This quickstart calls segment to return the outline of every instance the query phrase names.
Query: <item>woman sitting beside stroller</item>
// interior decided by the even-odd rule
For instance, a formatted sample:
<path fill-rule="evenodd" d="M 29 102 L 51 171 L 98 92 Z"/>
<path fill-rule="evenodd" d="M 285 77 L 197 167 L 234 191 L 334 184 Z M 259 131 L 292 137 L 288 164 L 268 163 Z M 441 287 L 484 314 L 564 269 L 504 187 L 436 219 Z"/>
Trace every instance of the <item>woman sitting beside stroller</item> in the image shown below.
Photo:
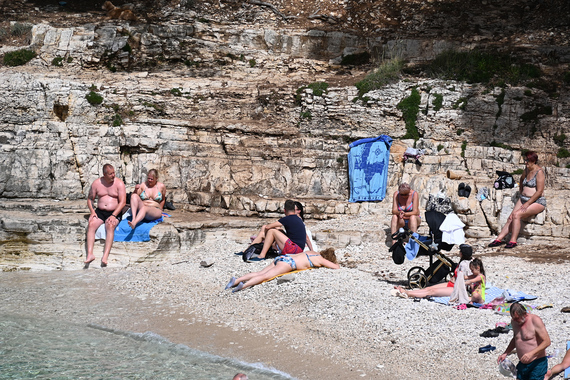
<path fill-rule="evenodd" d="M 411 190 L 410 185 L 404 182 L 399 186 L 398 191 L 395 192 L 393 196 L 393 204 L 391 226 L 391 232 L 393 236 L 397 232 L 399 228 L 406 226 L 413 232 L 416 232 L 421 222 L 419 207 L 419 194 L 415 191 Z M 396 240 L 392 240 L 392 244 L 396 243 Z"/>
<path fill-rule="evenodd" d="M 463 273 L 465 277 L 465 285 L 471 292 L 471 302 L 480 303 L 484 303 L 485 299 L 485 280 L 486 282 L 485 272 L 482 261 L 476 257 L 468 263 L 471 274 L 467 271 L 463 272 L 465 268 L 463 263 L 467 263 L 471 256 L 471 247 L 467 245 L 461 245 L 469 248 L 461 248 L 461 263 L 457 266 L 453 280 L 446 283 L 440 283 L 423 289 L 411 290 L 405 290 L 400 286 L 394 287 L 397 291 L 396 295 L 405 298 L 448 297 L 452 294 L 458 273 Z"/>

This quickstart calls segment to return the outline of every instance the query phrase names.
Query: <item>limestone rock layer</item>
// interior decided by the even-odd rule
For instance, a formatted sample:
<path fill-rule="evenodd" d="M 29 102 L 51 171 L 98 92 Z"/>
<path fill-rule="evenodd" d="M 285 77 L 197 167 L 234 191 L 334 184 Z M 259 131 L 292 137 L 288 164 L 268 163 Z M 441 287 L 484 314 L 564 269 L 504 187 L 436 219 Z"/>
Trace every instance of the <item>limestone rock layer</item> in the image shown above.
<path fill-rule="evenodd" d="M 400 38 L 380 29 L 368 36 L 360 30 L 327 27 L 302 28 L 271 20 L 277 16 L 265 8 L 261 23 L 207 20 L 190 11 L 183 17 L 154 23 L 148 20 L 135 23 L 113 20 L 68 25 L 39 23 L 33 26 L 30 46 L 39 56 L 22 67 L 0 67 L 0 199 L 84 200 L 91 182 L 100 175 L 103 163 L 112 163 L 130 191 L 152 167 L 157 169 L 175 204 L 189 211 L 206 211 L 222 215 L 275 217 L 280 214 L 283 200 L 291 197 L 305 203 L 309 217 L 321 219 L 342 214 L 377 213 L 380 227 L 389 225 L 390 196 L 399 182 L 408 181 L 420 194 L 423 208 L 430 194 L 441 192 L 452 198 L 454 209 L 466 224 L 468 237 L 489 238 L 506 219 L 517 198 L 517 189 L 501 191 L 491 189 L 498 169 L 513 172 L 522 167 L 521 149 L 537 149 L 547 173 L 547 210 L 531 221 L 522 235 L 568 238 L 570 221 L 567 158 L 556 157 L 556 137 L 569 133 L 570 98 L 567 86 L 558 84 L 556 96 L 537 88 L 510 87 L 494 88 L 454 81 L 409 77 L 358 98 L 355 83 L 365 76 L 370 66 L 339 66 L 343 56 L 369 50 L 378 55 L 397 52 L 411 62 L 425 62 L 446 49 L 465 47 L 451 35 L 441 39 L 419 33 Z M 386 134 L 396 140 L 391 153 L 388 199 L 377 203 L 347 203 L 349 191 L 347 157 L 351 141 Z M 403 115 L 397 105 L 416 88 L 422 98 L 416 125 L 422 137 L 419 141 L 401 140 L 406 132 Z M 426 150 L 421 166 L 401 160 L 404 149 L 411 146 Z M 568 47 L 561 41 L 552 46 L 562 63 L 570 61 Z M 457 197 L 458 182 L 469 183 L 473 189 L 470 199 Z M 315 82 L 328 82 L 328 89 L 320 96 L 305 86 Z M 481 202 L 475 201 L 475 194 L 486 186 L 491 197 Z M 540 56 L 544 44 L 524 48 L 529 56 Z M 89 94 L 101 96 L 101 104 L 89 103 Z M 448 171 L 465 174 L 458 180 L 447 178 Z M 336 13 L 340 21 L 351 15 Z M 433 105 L 437 96 L 442 98 L 441 105 Z M 53 63 L 55 58 L 62 58 L 60 66 Z M 14 229 L 3 221 L 4 230 Z M 3 52 L 17 49 L 6 45 Z"/>

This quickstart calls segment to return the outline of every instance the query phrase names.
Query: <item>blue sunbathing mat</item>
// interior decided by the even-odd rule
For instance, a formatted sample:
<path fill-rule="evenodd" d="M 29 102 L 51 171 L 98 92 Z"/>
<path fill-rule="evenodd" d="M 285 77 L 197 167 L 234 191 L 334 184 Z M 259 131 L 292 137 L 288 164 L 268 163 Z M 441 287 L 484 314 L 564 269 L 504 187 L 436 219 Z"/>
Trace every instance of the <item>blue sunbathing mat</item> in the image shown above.
<path fill-rule="evenodd" d="M 486 289 L 485 296 L 485 300 L 487 304 L 492 301 L 496 298 L 502 296 L 505 290 L 497 287 L 490 287 Z M 517 291 L 507 290 L 512 298 L 513 296 L 513 301 L 518 300 L 533 300 L 537 298 L 536 296 L 529 295 L 521 291 Z M 438 303 L 449 305 L 449 301 L 450 297 L 432 297 L 431 300 Z"/>

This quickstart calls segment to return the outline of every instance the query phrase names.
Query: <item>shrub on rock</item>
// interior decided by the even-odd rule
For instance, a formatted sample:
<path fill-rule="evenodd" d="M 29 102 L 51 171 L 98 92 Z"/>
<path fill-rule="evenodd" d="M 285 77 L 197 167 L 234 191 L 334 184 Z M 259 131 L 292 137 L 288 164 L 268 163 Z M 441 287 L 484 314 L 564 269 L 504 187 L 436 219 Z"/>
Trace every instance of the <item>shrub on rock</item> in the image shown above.
<path fill-rule="evenodd" d="M 15 51 L 6 53 L 3 59 L 3 63 L 8 66 L 20 66 L 25 64 L 37 56 L 37 55 L 34 51 L 26 49 L 21 49 Z"/>

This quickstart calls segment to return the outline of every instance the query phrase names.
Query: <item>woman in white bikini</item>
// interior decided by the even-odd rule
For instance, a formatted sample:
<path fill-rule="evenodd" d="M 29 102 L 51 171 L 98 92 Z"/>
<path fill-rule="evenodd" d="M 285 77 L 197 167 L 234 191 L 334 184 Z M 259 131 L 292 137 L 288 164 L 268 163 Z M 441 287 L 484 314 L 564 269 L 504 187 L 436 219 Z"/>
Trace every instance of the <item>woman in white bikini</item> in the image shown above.
<path fill-rule="evenodd" d="M 506 244 L 505 248 L 513 248 L 517 246 L 517 240 L 521 226 L 521 220 L 538 214 L 544 210 L 546 206 L 546 200 L 543 194 L 545 183 L 545 174 L 543 169 L 537 165 L 538 159 L 537 153 L 529 150 L 525 155 L 525 163 L 526 167 L 521 177 L 519 186 L 520 198 L 516 203 L 514 208 L 506 223 L 495 240 L 488 245 L 490 247 L 496 247 L 504 244 L 503 240 L 509 233 L 511 234 L 510 241 Z"/>
<path fill-rule="evenodd" d="M 135 185 L 135 191 L 131 196 L 131 206 L 132 220 L 128 222 L 129 226 L 134 229 L 138 223 L 144 219 L 148 221 L 152 221 L 158 219 L 162 216 L 162 212 L 166 199 L 166 189 L 164 184 L 158 181 L 158 173 L 155 169 L 151 169 L 148 173 L 146 183 Z"/>
<path fill-rule="evenodd" d="M 398 191 L 395 192 L 393 196 L 393 202 L 391 226 L 391 232 L 393 236 L 401 227 L 407 226 L 412 232 L 416 233 L 421 221 L 419 209 L 419 194 L 415 191 L 411 190 L 410 185 L 404 182 L 399 186 Z M 397 240 L 392 240 L 393 245 Z"/>

